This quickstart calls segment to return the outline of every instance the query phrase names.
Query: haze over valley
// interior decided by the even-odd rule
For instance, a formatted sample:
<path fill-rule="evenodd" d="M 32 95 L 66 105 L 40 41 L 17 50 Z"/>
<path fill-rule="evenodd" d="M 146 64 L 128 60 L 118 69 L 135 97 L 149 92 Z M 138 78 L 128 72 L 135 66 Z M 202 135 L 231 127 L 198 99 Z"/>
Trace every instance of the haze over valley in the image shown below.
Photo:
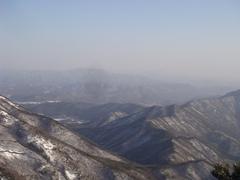
<path fill-rule="evenodd" d="M 119 1 L 101 0 L 84 1 L 50 0 L 33 1 L 1 0 L 0 5 L 0 180 L 240 180 L 240 81 L 239 77 L 240 57 L 240 2 L 236 0 L 205 0 L 197 1 L 187 0 L 131 1 L 123 0 Z"/>
<path fill-rule="evenodd" d="M 5 71 L 0 72 L 0 88 L 2 95 L 6 96 L 17 102 L 34 102 L 38 103 L 48 101 L 78 102 L 82 102 L 95 104 L 118 103 L 133 103 L 143 105 L 160 105 L 181 104 L 194 99 L 212 96 L 218 96 L 233 90 L 237 87 L 232 85 L 220 84 L 215 84 L 195 85 L 189 84 L 179 81 L 167 81 L 157 77 L 153 78 L 142 75 L 125 74 L 109 72 L 105 70 L 97 69 L 75 69 L 77 70 L 53 71 Z"/>

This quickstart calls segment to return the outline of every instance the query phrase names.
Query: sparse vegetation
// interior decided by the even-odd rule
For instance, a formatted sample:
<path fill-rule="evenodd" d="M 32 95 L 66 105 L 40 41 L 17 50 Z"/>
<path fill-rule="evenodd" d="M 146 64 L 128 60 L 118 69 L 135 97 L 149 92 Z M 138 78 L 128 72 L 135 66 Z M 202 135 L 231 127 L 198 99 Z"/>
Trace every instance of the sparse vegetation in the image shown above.
<path fill-rule="evenodd" d="M 219 180 L 240 180 L 240 162 L 237 163 L 232 166 L 232 168 L 229 164 L 225 164 L 227 163 L 221 164 L 219 163 L 214 166 L 214 170 L 211 172 L 213 176 Z"/>

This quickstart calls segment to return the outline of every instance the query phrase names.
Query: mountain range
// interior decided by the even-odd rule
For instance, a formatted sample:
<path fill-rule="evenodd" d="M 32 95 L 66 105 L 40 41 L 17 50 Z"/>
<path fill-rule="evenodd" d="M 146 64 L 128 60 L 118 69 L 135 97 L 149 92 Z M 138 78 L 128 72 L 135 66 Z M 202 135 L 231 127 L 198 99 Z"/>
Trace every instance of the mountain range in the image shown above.
<path fill-rule="evenodd" d="M 240 121 L 240 90 L 232 92 L 222 96 L 218 95 L 220 91 L 214 91 L 205 90 L 184 84 L 170 84 L 148 79 L 93 70 L 76 70 L 60 72 L 40 72 L 32 74 L 28 72 L 16 72 L 11 74 L 0 71 L 0 92 L 5 96 L 0 96 L 0 131 L 1 135 L 0 154 L 0 178 L 5 179 L 99 179 L 176 179 L 183 180 L 214 179 L 210 173 L 215 163 L 224 161 L 230 163 L 240 160 Z"/>
<path fill-rule="evenodd" d="M 178 83 L 178 81 L 171 83 L 165 83 L 169 80 L 164 79 L 162 80 L 137 75 L 119 74 L 97 69 L 76 69 L 78 70 L 58 71 L 0 71 L 0 93 L 5 96 L 13 100 L 22 102 L 31 101 L 37 102 L 50 101 L 77 102 L 83 102 L 95 104 L 118 103 L 129 103 L 145 105 L 158 105 L 181 104 L 193 99 L 218 95 L 225 92 L 230 88 L 220 87 L 198 87 L 184 83 Z"/>
<path fill-rule="evenodd" d="M 130 179 L 154 179 L 158 176 L 154 177 L 151 169 L 129 162 L 129 161 L 100 148 L 82 136 L 76 134 L 57 122 L 50 118 L 32 113 L 26 110 L 22 107 L 13 103 L 3 96 L 0 96 L 0 152 L 0 175 L 1 179 L 14 179 L 18 180 L 25 179 L 38 179 L 45 180 L 49 179 L 68 180 L 84 179 L 88 180 L 95 179 L 117 179 L 121 180 Z"/>
<path fill-rule="evenodd" d="M 239 119 L 240 115 L 240 91 L 235 91 L 222 96 L 190 101 L 182 105 L 156 106 L 150 106 L 146 107 L 133 104 L 111 104 L 99 105 L 88 107 L 80 112 L 79 116 L 72 117 L 72 121 L 66 120 L 59 121 L 75 132 L 84 136 L 92 140 L 102 148 L 107 149 L 129 160 L 139 164 L 153 168 L 167 179 L 212 179 L 210 172 L 214 163 L 225 161 L 230 163 L 240 160 L 240 130 L 240 123 Z M 38 111 L 37 105 L 28 108 Z M 43 108 L 41 113 L 45 113 Z"/>

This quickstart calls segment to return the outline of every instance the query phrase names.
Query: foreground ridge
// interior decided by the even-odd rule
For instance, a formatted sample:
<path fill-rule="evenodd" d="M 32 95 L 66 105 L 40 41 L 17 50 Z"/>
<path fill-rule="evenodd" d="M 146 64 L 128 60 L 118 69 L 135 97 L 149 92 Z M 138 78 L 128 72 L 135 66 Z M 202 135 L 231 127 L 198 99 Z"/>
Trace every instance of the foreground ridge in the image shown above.
<path fill-rule="evenodd" d="M 150 170 L 135 164 L 133 164 L 113 154 L 99 148 L 95 145 L 84 138 L 75 134 L 57 122 L 47 117 L 28 112 L 20 106 L 13 103 L 4 97 L 0 96 L 0 177 L 8 179 L 60 179 L 64 180 L 85 179 L 154 179 L 150 173 Z"/>

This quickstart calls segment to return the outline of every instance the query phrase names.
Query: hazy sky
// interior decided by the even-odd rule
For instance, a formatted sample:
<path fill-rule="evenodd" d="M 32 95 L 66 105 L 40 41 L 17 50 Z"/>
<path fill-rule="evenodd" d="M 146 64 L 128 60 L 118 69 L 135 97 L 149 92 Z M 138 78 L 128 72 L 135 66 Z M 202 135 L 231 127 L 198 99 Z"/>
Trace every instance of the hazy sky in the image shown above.
<path fill-rule="evenodd" d="M 23 0 L 0 0 L 0 68 L 35 69 L 64 69 L 88 67 L 110 69 L 114 71 L 135 72 L 150 72 L 178 77 L 205 78 L 221 80 L 238 80 L 240 64 L 240 0 L 234 0 L 117 0 Z"/>

